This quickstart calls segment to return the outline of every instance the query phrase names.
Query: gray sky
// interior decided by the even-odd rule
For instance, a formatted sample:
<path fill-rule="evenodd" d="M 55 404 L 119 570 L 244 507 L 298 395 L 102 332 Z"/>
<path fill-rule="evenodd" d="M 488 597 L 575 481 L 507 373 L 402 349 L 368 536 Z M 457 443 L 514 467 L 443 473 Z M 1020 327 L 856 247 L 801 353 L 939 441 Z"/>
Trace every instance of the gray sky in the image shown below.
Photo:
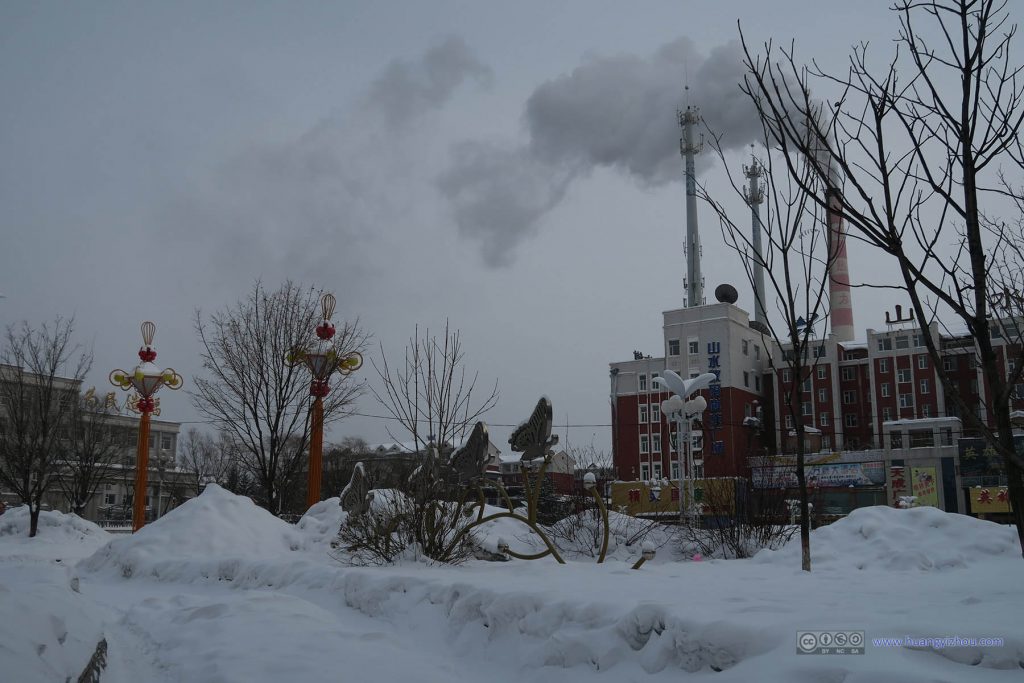
<path fill-rule="evenodd" d="M 608 362 L 631 358 L 632 349 L 661 354 L 661 311 L 681 306 L 685 212 L 675 113 L 688 80 L 691 99 L 737 151 L 750 142 L 753 128 L 737 85 L 737 18 L 754 41 L 796 39 L 801 55 L 839 66 L 852 42 L 871 39 L 887 50 L 894 26 L 885 2 L 562 2 L 0 3 L 0 294 L 0 324 L 75 315 L 80 340 L 96 348 L 91 383 L 104 390 L 110 369 L 135 365 L 141 320 L 156 321 L 159 361 L 184 374 L 187 388 L 200 365 L 191 320 L 194 308 L 217 309 L 243 296 L 257 277 L 273 288 L 286 278 L 335 291 L 339 317 L 359 317 L 365 330 L 397 357 L 417 323 L 441 329 L 446 317 L 462 331 L 469 364 L 487 385 L 498 379 L 502 399 L 487 420 L 501 424 L 525 420 L 540 394 L 552 398 L 558 423 L 608 424 Z M 740 287 L 743 308 L 754 308 L 735 255 L 722 248 L 718 225 L 701 209 L 707 291 L 728 280 Z M 886 294 L 855 291 L 856 328 L 881 327 Z M 387 439 L 380 420 L 352 417 L 329 435 Z M 163 395 L 167 419 L 198 419 L 184 393 Z M 608 448 L 610 429 L 578 426 L 569 439 Z M 856 282 L 868 258 L 851 243 L 851 272 Z M 507 453 L 507 429 L 494 428 L 494 440 Z M 382 412 L 369 395 L 359 411 Z M 705 179 L 711 184 L 720 172 L 705 163 Z"/>

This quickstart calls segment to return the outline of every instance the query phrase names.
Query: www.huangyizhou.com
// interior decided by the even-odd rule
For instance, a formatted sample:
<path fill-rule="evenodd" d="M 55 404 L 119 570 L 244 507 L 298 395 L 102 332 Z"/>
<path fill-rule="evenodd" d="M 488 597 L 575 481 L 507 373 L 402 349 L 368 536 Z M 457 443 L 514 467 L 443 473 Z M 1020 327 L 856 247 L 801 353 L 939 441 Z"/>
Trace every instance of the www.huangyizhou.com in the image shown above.
<path fill-rule="evenodd" d="M 901 637 L 881 637 L 872 639 L 872 644 L 876 647 L 890 648 L 895 647 L 928 647 L 937 649 L 961 647 L 977 647 L 981 646 L 1000 647 L 1004 646 L 1004 639 L 1000 637 L 963 637 L 959 636 L 939 637 L 920 637 L 905 636 Z"/>

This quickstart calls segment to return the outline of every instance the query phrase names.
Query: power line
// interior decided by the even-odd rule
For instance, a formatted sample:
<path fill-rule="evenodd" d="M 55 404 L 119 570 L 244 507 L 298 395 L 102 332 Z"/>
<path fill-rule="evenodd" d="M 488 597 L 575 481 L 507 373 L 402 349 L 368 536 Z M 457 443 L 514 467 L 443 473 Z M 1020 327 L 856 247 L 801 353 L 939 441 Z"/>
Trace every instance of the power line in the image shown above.
<path fill-rule="evenodd" d="M 345 417 L 355 416 L 367 418 L 394 421 L 401 421 L 401 419 L 394 416 L 355 412 L 345 414 Z M 611 423 L 582 423 L 578 424 L 570 422 L 569 427 L 611 427 Z M 222 421 L 218 420 L 186 420 L 182 421 L 176 421 L 180 424 L 216 424 Z M 490 427 L 507 427 L 512 428 L 521 426 L 522 422 L 514 423 L 498 423 L 489 421 L 485 423 Z M 561 427 L 565 427 L 567 423 L 561 423 L 552 426 Z"/>

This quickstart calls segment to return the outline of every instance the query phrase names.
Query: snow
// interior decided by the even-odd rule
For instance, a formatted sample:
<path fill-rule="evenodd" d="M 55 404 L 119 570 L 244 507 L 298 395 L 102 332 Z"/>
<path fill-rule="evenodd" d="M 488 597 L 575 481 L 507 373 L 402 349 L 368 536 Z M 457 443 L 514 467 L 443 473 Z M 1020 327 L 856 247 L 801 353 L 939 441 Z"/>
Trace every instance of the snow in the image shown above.
<path fill-rule="evenodd" d="M 343 517 L 336 498 L 316 505 L 294 526 L 280 521 L 243 498 L 211 486 L 203 493 L 132 536 L 112 537 L 71 515 L 47 514 L 39 539 L 27 539 L 17 508 L 0 517 L 0 679 L 29 683 L 77 678 L 101 636 L 107 639 L 110 655 L 103 683 L 158 682 L 378 680 L 613 681 L 680 681 L 692 674 L 715 681 L 892 682 L 1020 680 L 1024 659 L 1020 549 L 1013 529 L 928 508 L 867 508 L 811 534 L 813 573 L 799 571 L 799 541 L 748 560 L 681 561 L 677 542 L 661 528 L 643 541 L 626 544 L 638 520 L 615 518 L 615 552 L 600 566 L 584 553 L 566 553 L 566 566 L 552 560 L 495 562 L 474 561 L 452 568 L 413 560 L 389 567 L 348 567 L 333 557 L 330 543 Z M 864 655 L 797 656 L 796 631 L 828 628 L 863 629 L 869 640 Z M 872 645 L 873 637 L 1004 637 L 1004 646 L 890 648 Z M 520 523 L 505 518 L 484 526 L 478 536 L 494 548 L 500 536 L 522 551 L 537 547 Z M 637 570 L 629 569 L 647 542 L 659 545 L 656 559 Z"/>
<path fill-rule="evenodd" d="M 955 568 L 967 568 L 995 557 L 1021 558 L 1016 531 L 1011 527 L 998 525 L 966 516 L 947 513 L 936 508 L 927 506 L 904 509 L 876 506 L 856 510 L 831 525 L 815 530 L 812 542 L 813 568 L 830 571 L 854 569 L 858 570 L 896 572 L 916 569 L 922 571 L 944 571 Z M 800 552 L 799 543 L 791 543 L 778 551 L 764 550 L 755 556 L 755 562 L 788 566 L 799 563 Z"/>

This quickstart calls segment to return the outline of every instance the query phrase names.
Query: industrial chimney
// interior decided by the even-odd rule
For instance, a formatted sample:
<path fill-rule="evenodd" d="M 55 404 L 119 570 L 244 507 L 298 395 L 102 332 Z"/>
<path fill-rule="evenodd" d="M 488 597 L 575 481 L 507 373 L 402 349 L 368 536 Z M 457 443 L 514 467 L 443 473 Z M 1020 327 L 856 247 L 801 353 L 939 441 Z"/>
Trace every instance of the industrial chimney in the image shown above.
<path fill-rule="evenodd" d="M 830 160 L 826 192 L 827 202 L 828 246 L 829 260 L 831 265 L 829 275 L 829 294 L 831 327 L 832 337 L 837 341 L 852 341 L 854 337 L 854 324 L 844 224 L 841 215 L 842 197 L 837 173 L 834 165 Z"/>
<path fill-rule="evenodd" d="M 697 219 L 697 212 L 694 156 L 702 151 L 702 142 L 694 143 L 693 127 L 700 121 L 699 109 L 688 107 L 684 110 L 677 111 L 678 120 L 683 132 L 680 142 L 680 152 L 685 161 L 687 234 L 684 252 L 687 259 L 686 307 L 696 307 L 704 304 L 703 281 L 701 270 L 701 250 Z"/>

